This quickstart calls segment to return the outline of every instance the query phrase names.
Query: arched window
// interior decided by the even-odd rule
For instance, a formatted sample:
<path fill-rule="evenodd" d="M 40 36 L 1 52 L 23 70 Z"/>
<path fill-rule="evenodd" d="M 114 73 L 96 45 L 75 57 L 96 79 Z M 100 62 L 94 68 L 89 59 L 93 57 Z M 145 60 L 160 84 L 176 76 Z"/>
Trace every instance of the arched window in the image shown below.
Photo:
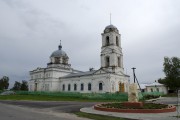
<path fill-rule="evenodd" d="M 118 57 L 118 62 L 117 60 L 118 64 L 118 67 L 122 67 L 120 65 L 120 57 Z"/>
<path fill-rule="evenodd" d="M 90 92 L 91 88 L 91 83 L 88 83 L 88 89 Z"/>
<path fill-rule="evenodd" d="M 63 91 L 65 91 L 65 84 L 63 84 Z"/>
<path fill-rule="evenodd" d="M 81 91 L 85 90 L 84 89 L 84 85 L 85 84 L 81 83 Z"/>
<path fill-rule="evenodd" d="M 60 58 L 59 57 L 55 57 L 55 64 L 59 64 L 60 62 Z"/>
<path fill-rule="evenodd" d="M 117 36 L 116 37 L 116 45 L 119 46 L 119 40 Z"/>
<path fill-rule="evenodd" d="M 107 47 L 110 43 L 109 40 L 109 36 L 106 36 L 106 45 Z"/>
<path fill-rule="evenodd" d="M 78 90 L 77 89 L 77 84 L 74 84 L 74 91 Z"/>
<path fill-rule="evenodd" d="M 68 85 L 68 91 L 72 90 L 71 89 L 71 85 L 69 83 Z"/>
<path fill-rule="evenodd" d="M 159 88 L 156 88 L 157 92 L 159 92 Z"/>
<path fill-rule="evenodd" d="M 150 89 L 152 93 L 153 91 L 152 87 L 151 89 Z"/>
<path fill-rule="evenodd" d="M 103 90 L 103 84 L 101 83 L 99 83 L 99 90 Z"/>
<path fill-rule="evenodd" d="M 110 66 L 110 57 L 108 56 L 106 57 L 105 58 L 105 63 L 106 61 L 105 66 L 108 67 Z"/>
<path fill-rule="evenodd" d="M 66 64 L 66 58 L 63 58 L 63 62 L 61 63 Z"/>
<path fill-rule="evenodd" d="M 116 91 L 115 90 L 115 82 L 113 81 L 111 82 L 112 88 L 112 92 Z"/>

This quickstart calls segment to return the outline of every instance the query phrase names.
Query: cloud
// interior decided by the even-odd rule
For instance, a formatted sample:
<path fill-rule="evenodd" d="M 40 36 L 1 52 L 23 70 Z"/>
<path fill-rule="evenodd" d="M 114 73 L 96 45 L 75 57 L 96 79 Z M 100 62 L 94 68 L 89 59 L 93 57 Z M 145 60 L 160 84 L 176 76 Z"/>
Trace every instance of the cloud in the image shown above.
<path fill-rule="evenodd" d="M 28 72 L 38 67 L 46 67 L 46 65 L 49 61 L 49 57 L 53 51 L 58 49 L 59 40 L 62 40 L 63 49 L 68 55 L 73 68 L 85 71 L 89 69 L 89 67 L 95 67 L 97 70 L 100 66 L 101 34 L 106 26 L 109 24 L 109 13 L 112 12 L 112 22 L 120 31 L 122 38 L 122 46 L 124 57 L 124 64 L 125 70 L 130 75 L 132 75 L 131 67 L 136 67 L 137 76 L 140 82 L 151 82 L 159 78 L 164 76 L 162 71 L 163 67 L 163 56 L 180 56 L 179 50 L 180 38 L 179 29 L 180 31 L 180 17 L 179 13 L 180 9 L 178 0 L 171 1 L 169 0 L 161 0 L 143 1 L 139 0 L 133 1 L 129 0 L 123 1 L 93 0 L 89 1 L 77 0 L 66 0 L 56 1 L 42 0 L 34 1 L 28 0 L 24 1 L 20 0 L 1 0 L 0 3 L 0 59 L 0 76 L 6 75 L 11 78 L 12 83 L 16 80 L 29 79 Z"/>

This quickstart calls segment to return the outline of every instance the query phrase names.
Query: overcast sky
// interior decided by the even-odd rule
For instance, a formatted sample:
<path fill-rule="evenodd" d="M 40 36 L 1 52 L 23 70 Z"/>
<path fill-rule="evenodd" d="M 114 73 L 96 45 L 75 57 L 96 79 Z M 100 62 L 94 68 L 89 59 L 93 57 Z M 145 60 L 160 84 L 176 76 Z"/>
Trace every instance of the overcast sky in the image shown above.
<path fill-rule="evenodd" d="M 98 70 L 100 67 L 101 35 L 105 27 L 110 24 L 110 12 L 112 15 L 112 24 L 116 26 L 121 34 L 123 55 L 124 55 L 124 65 L 125 73 L 131 76 L 131 80 L 133 82 L 132 67 L 136 67 L 136 75 L 140 83 L 149 83 L 164 77 L 163 68 L 163 58 L 166 56 L 171 57 L 175 56 L 180 57 L 180 0 L 0 0 L 0 77 L 5 75 L 10 78 L 11 88 L 15 81 L 29 80 L 29 71 L 30 71 L 38 67 L 45 67 L 49 61 L 49 57 L 53 51 L 58 50 L 59 40 L 62 40 L 62 49 L 66 52 L 69 57 L 72 68 L 84 71 L 87 71 L 91 66 Z"/>

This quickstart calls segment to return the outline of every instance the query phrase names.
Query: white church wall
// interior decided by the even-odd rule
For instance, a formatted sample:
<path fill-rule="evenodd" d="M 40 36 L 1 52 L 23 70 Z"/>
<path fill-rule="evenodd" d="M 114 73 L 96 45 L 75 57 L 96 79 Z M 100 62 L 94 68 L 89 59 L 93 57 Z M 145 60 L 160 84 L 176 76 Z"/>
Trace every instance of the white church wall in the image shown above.
<path fill-rule="evenodd" d="M 103 75 L 97 76 L 92 75 L 94 76 L 89 76 L 76 78 L 72 78 L 62 79 L 60 85 L 62 91 L 62 87 L 64 83 L 65 87 L 65 91 L 68 92 L 68 85 L 69 83 L 71 86 L 71 90 L 69 92 L 73 92 L 88 93 L 93 93 L 91 92 L 97 93 L 101 93 L 110 92 L 109 84 L 110 84 L 108 79 L 105 79 L 107 78 Z M 99 90 L 99 83 L 102 83 L 103 87 L 103 90 Z M 88 90 L 88 84 L 91 83 L 91 90 Z M 77 89 L 75 92 L 74 89 L 74 84 L 77 84 Z M 85 85 L 84 86 L 84 88 L 85 89 L 81 90 L 81 84 Z"/>

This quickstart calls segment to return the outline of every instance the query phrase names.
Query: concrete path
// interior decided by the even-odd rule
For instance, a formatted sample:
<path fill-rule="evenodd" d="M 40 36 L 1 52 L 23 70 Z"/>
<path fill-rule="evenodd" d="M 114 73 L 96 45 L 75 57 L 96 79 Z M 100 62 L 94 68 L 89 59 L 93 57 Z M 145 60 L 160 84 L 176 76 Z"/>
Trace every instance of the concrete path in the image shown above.
<path fill-rule="evenodd" d="M 177 116 L 177 112 L 161 113 L 156 114 L 152 113 L 154 114 L 150 113 L 146 114 L 140 113 L 121 113 L 113 112 L 109 112 L 99 111 L 92 108 L 94 107 L 88 107 L 80 109 L 81 112 L 96 114 L 111 116 L 119 117 L 123 118 L 127 118 L 141 120 L 179 120 L 175 117 L 172 116 Z"/>

